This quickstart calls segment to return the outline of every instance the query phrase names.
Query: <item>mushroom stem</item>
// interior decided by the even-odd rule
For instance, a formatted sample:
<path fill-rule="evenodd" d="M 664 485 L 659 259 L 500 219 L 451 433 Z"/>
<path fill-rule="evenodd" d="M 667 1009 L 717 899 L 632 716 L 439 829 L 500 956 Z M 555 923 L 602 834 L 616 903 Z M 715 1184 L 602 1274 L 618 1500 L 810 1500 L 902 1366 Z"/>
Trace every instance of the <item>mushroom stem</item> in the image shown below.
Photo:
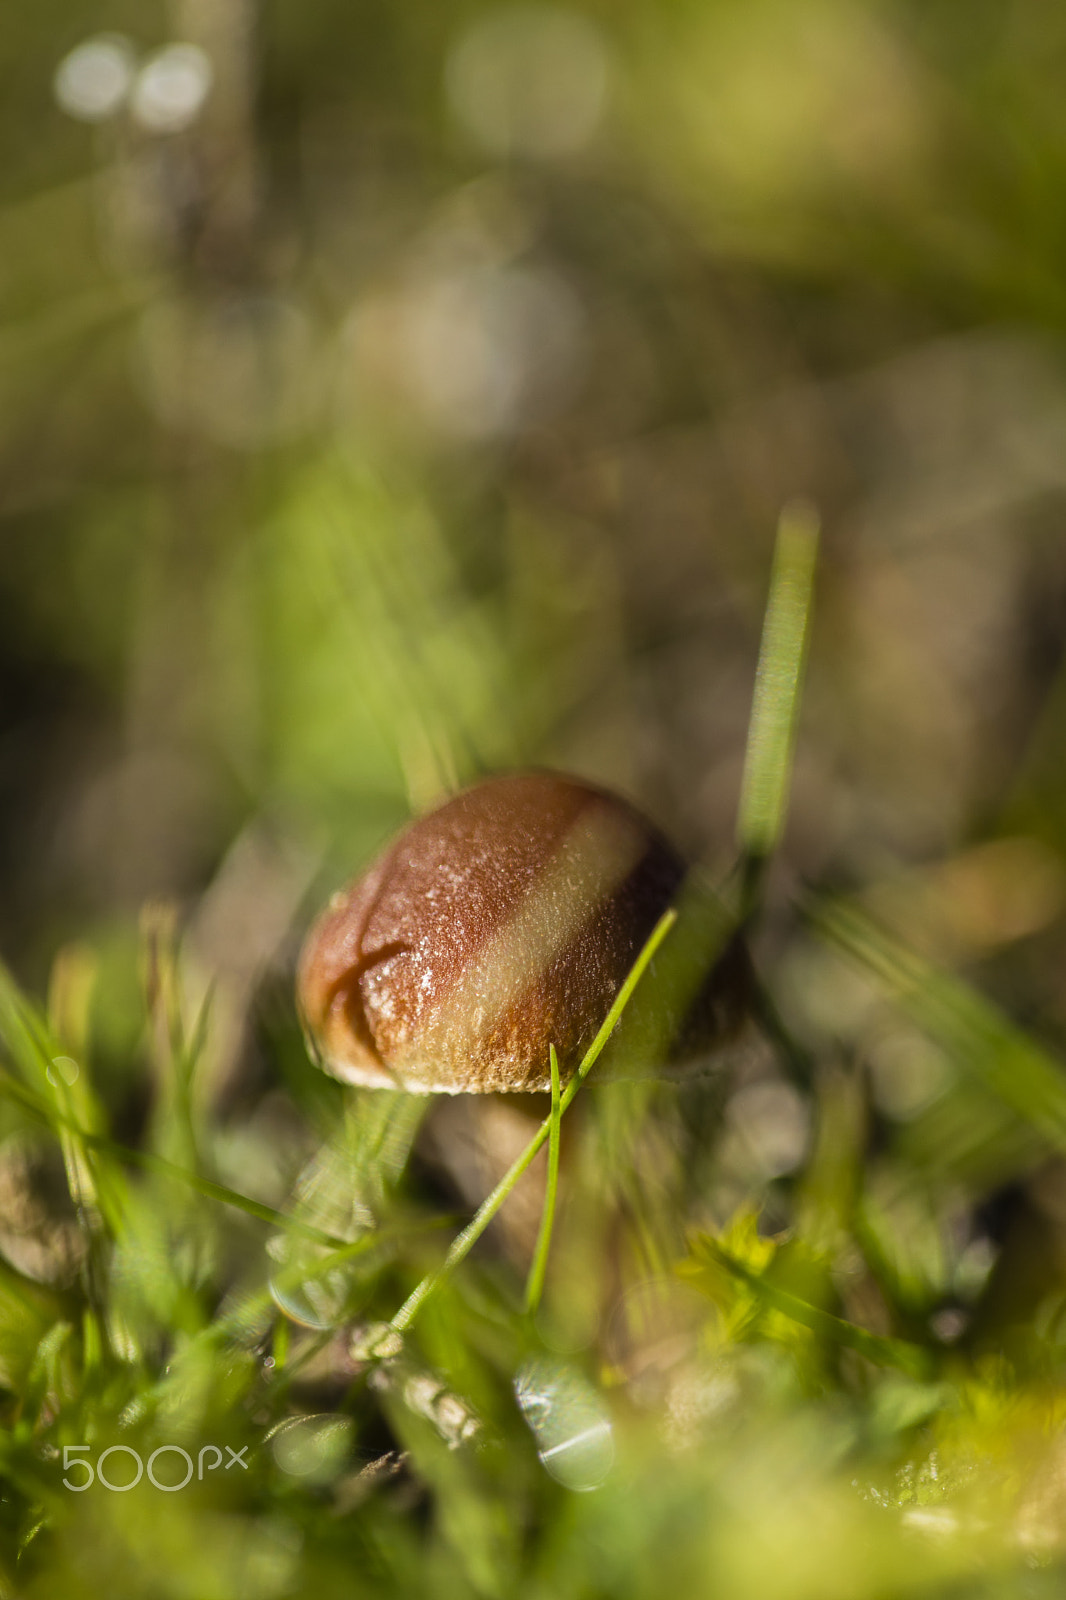
<path fill-rule="evenodd" d="M 453 1242 L 440 1266 L 423 1278 L 393 1318 L 390 1327 L 392 1331 L 406 1332 L 425 1304 L 463 1260 L 505 1202 L 518 1180 L 530 1165 L 571 1103 L 603 1050 L 638 984 L 659 947 L 677 919 L 677 913 L 672 907 L 662 915 L 630 970 L 591 1045 L 553 1112 L 541 1125 L 526 1148 L 482 1204 L 472 1220 Z"/>

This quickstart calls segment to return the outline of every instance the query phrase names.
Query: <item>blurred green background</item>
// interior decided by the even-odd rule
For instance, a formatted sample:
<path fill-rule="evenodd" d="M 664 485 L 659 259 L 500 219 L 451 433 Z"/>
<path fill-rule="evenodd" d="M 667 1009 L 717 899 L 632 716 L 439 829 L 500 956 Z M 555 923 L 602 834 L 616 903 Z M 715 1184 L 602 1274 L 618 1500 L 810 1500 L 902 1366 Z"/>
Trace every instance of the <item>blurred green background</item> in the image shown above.
<path fill-rule="evenodd" d="M 1060 1558 L 1063 1500 L 1058 1389 L 1066 1368 L 1066 1092 L 1057 1062 L 1066 1046 L 1066 10 L 1038 0 L 629 0 L 581 5 L 255 0 L 40 0 L 7 16 L 0 51 L 0 955 L 32 993 L 50 993 L 53 1028 L 74 1058 L 85 1044 L 111 1131 L 280 1206 L 340 1102 L 305 1064 L 288 996 L 296 944 L 315 906 L 411 814 L 482 773 L 525 764 L 556 766 L 620 788 L 717 877 L 727 874 L 774 532 L 783 506 L 805 498 L 822 513 L 822 553 L 788 835 L 774 868 L 755 956 L 814 1080 L 760 1048 L 742 1061 L 723 1112 L 671 1102 L 641 1147 L 634 1110 L 590 1129 L 689 1209 L 654 1217 L 603 1157 L 605 1207 L 637 1212 L 632 1265 L 590 1288 L 589 1246 L 563 1252 L 552 1315 L 585 1323 L 586 1368 L 627 1395 L 634 1421 L 615 1497 L 545 1501 L 527 1440 L 497 1484 L 419 1435 L 437 1400 L 366 1423 L 334 1371 L 292 1404 L 356 1417 L 373 1450 L 401 1442 L 442 1504 L 439 1563 L 424 1568 L 401 1493 L 375 1559 L 373 1592 L 509 1593 L 594 1595 L 662 1592 L 634 1507 L 675 1557 L 678 1592 L 797 1596 L 965 1592 L 973 1549 L 901 1551 L 869 1505 L 938 1503 L 937 1454 L 995 1562 Z M 57 1426 L 63 1384 L 42 1354 L 55 1318 L 112 1314 L 94 1292 L 73 1217 L 45 1224 L 46 1161 L 13 1112 L 0 1142 L 0 1245 L 26 1281 L 0 1389 L 38 1395 L 5 1528 L 34 1530 L 33 1441 Z M 144 1188 L 141 1234 L 119 1239 L 112 1378 L 95 1393 L 100 1417 L 149 1393 L 175 1334 L 201 1334 L 260 1248 L 243 1234 L 192 1267 L 173 1241 L 209 1225 Z M 298 1509 L 279 1451 L 242 1515 L 152 1503 L 151 1538 L 226 1552 L 231 1579 L 174 1561 L 174 1594 L 298 1592 L 300 1540 L 321 1553 L 323 1594 L 353 1554 L 322 1508 L 329 1462 Z M 623 1316 L 626 1282 L 685 1253 L 684 1222 L 728 1234 L 737 1260 L 762 1273 L 775 1248 L 742 1219 L 760 1211 L 762 1235 L 791 1228 L 780 1282 L 843 1319 L 797 1332 L 692 1247 L 684 1270 L 718 1307 L 716 1367 L 662 1356 L 655 1319 L 690 1328 L 691 1309 Z M 514 1352 L 478 1299 L 454 1298 L 423 1353 L 505 1431 Z M 174 925 L 182 929 L 182 1010 L 214 993 L 191 1110 L 150 1018 Z M 96 1546 L 84 1582 L 147 1593 L 131 1523 Z M 199 1438 L 260 1413 L 198 1354 Z M 80 1592 L 71 1566 L 90 1517 L 58 1495 L 67 1526 L 33 1592 Z M 913 1342 L 899 1374 L 875 1384 L 856 1329 Z M 426 1265 L 419 1252 L 372 1292 L 384 1317 Z M 487 1527 L 504 1504 L 527 1531 L 501 1556 Z M 647 1415 L 710 1451 L 675 1462 Z M 253 1582 L 242 1539 L 277 1544 Z M 814 893 L 817 933 L 797 924 L 796 895 Z M 448 1195 L 473 1205 L 478 1185 L 452 1170 Z M 433 1130 L 412 1188 L 425 1199 Z M 281 1337 L 259 1319 L 244 1351 Z M 510 1152 L 507 1118 L 482 1138 Z"/>
<path fill-rule="evenodd" d="M 1054 849 L 1062 842 L 1059 669 L 1066 604 L 1063 360 L 1066 19 L 1044 4 L 753 3 L 550 7 L 261 5 L 241 0 L 82 8 L 67 1 L 19 12 L 5 31 L 0 236 L 0 794 L 3 846 L 0 948 L 37 983 L 63 937 L 122 925 L 147 896 L 190 897 L 248 856 L 288 907 L 326 851 L 357 861 L 404 815 L 477 772 L 535 760 L 603 778 L 642 799 L 687 849 L 717 865 L 728 857 L 770 543 L 781 504 L 806 494 L 822 509 L 827 539 L 789 859 L 797 872 L 865 877 L 1019 827 Z"/>

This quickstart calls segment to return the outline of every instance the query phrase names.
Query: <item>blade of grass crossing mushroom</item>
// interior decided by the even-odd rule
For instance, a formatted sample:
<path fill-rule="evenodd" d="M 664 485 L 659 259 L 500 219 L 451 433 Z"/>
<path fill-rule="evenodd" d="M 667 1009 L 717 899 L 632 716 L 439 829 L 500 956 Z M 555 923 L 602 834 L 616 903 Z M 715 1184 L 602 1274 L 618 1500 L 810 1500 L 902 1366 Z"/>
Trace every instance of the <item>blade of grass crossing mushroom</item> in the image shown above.
<path fill-rule="evenodd" d="M 526 1302 L 526 1313 L 533 1316 L 539 1305 L 545 1279 L 554 1221 L 558 1181 L 561 1115 L 561 1089 L 557 1053 L 554 1044 L 550 1047 L 551 1092 L 552 1098 L 550 1124 L 548 1166 L 544 1204 L 536 1247 L 527 1285 Z"/>
<path fill-rule="evenodd" d="M 497 1213 L 550 1135 L 552 1126 L 566 1111 L 606 1045 L 629 1000 L 660 945 L 676 921 L 678 913 L 670 908 L 659 920 L 637 958 L 589 1049 L 559 1101 L 558 1118 L 553 1114 L 546 1118 L 526 1148 L 482 1204 L 469 1225 L 457 1236 L 440 1266 L 422 1279 L 392 1320 L 391 1330 L 402 1332 L 409 1328 L 424 1304 L 462 1261 Z"/>
<path fill-rule="evenodd" d="M 785 509 L 780 519 L 763 631 L 746 749 L 737 830 L 745 864 L 745 899 L 749 905 L 756 896 L 764 863 L 779 845 L 785 822 L 800 692 L 805 664 L 819 533 L 818 515 L 808 504 L 798 503 Z"/>

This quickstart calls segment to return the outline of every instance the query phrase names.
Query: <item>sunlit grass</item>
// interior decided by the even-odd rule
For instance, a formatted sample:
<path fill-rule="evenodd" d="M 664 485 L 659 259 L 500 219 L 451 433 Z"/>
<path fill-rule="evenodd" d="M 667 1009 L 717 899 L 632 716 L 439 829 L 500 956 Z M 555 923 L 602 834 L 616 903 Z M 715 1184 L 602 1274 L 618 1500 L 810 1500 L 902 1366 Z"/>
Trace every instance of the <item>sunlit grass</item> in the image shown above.
<path fill-rule="evenodd" d="M 286 1068 L 295 1104 L 310 1108 L 319 1133 L 290 1173 L 288 1202 L 270 1205 L 218 1179 L 219 1129 L 201 1110 L 196 1082 L 212 1026 L 210 1002 L 183 1024 L 180 948 L 157 918 L 145 922 L 142 1017 L 156 1097 L 140 1138 L 118 1137 L 92 1072 L 91 963 L 69 952 L 56 964 L 48 1017 L 0 973 L 1 1097 L 7 1137 L 58 1161 L 67 1198 L 48 1203 L 75 1228 L 72 1258 L 37 1254 L 32 1273 L 14 1263 L 31 1223 L 0 1217 L 12 1263 L 0 1262 L 0 1594 L 217 1595 L 647 1596 L 718 1593 L 756 1600 L 867 1596 L 1052 1593 L 1060 1575 L 1066 1309 L 1051 1278 L 1008 1342 L 994 1335 L 993 1246 L 959 1230 L 983 1172 L 1027 1172 L 1063 1140 L 1063 1077 L 1051 1054 L 955 976 L 888 935 L 854 905 L 809 895 L 803 906 L 808 982 L 831 997 L 813 1010 L 764 992 L 758 1010 L 782 1075 L 755 1121 L 703 1085 L 597 1076 L 595 1068 L 624 1010 L 640 1035 L 642 990 L 680 1007 L 754 901 L 733 907 L 728 883 L 720 900 L 692 888 L 656 928 L 567 1087 L 552 1051 L 552 1109 L 464 1227 L 447 1211 L 417 1150 L 426 1103 L 413 1096 L 325 1088 L 301 1056 Z M 748 859 L 762 861 L 781 841 L 813 566 L 787 522 L 781 536 L 750 741 L 739 837 Z M 934 1094 L 903 1121 L 882 1120 L 876 1154 L 868 1143 L 875 1110 L 860 1058 L 893 1026 L 915 1029 L 948 1063 Z M 540 1228 L 519 1250 L 498 1229 L 521 1178 L 545 1144 L 550 1147 Z M 786 1113 L 812 1123 L 798 1143 L 757 1145 Z M 865 977 L 860 1008 L 833 966 L 839 950 Z M 929 1130 L 948 1118 L 956 1143 L 930 1155 Z M 789 618 L 782 619 L 782 586 L 798 560 Z"/>

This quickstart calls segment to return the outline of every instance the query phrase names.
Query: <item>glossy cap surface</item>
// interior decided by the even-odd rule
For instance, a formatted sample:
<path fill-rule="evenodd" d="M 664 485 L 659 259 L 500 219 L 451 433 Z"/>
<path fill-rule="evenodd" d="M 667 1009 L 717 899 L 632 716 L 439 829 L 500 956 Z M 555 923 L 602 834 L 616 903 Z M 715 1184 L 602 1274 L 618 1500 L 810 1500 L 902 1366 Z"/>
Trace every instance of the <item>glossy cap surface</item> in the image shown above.
<path fill-rule="evenodd" d="M 335 896 L 304 942 L 298 977 L 298 1003 L 314 1052 L 326 1070 L 349 1083 L 426 1092 L 540 1090 L 549 1086 L 549 1045 L 554 1043 L 565 1075 L 573 1071 L 660 915 L 674 898 L 685 872 L 682 860 L 653 825 L 623 799 L 578 780 L 544 771 L 495 777 L 461 793 L 405 829 L 366 874 Z"/>

